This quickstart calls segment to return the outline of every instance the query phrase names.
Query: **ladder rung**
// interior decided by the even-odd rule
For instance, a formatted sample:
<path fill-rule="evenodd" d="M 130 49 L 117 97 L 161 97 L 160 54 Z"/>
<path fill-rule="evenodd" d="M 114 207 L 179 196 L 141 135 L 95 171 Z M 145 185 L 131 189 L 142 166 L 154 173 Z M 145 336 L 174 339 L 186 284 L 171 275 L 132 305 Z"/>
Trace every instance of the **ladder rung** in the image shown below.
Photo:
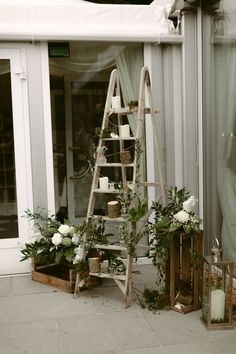
<path fill-rule="evenodd" d="M 134 163 L 129 164 L 115 163 L 106 163 L 102 164 L 97 164 L 97 166 L 102 167 L 134 167 Z"/>
<path fill-rule="evenodd" d="M 95 246 L 93 247 L 100 249 L 108 250 L 121 251 L 127 251 L 127 248 L 124 246 L 119 245 L 103 244 L 95 244 Z"/>
<path fill-rule="evenodd" d="M 95 276 L 100 278 L 104 278 L 113 279 L 125 281 L 126 279 L 126 275 L 105 273 L 93 273 L 89 272 L 89 273 L 91 276 Z"/>
<path fill-rule="evenodd" d="M 112 222 L 127 222 L 127 219 L 126 219 L 122 217 L 114 218 L 109 218 L 108 216 L 98 215 L 93 215 L 95 214 L 91 215 L 92 217 L 97 218 L 101 218 L 105 221 Z"/>
<path fill-rule="evenodd" d="M 124 140 L 127 141 L 134 140 L 138 139 L 135 137 L 121 138 L 123 137 L 119 137 L 115 138 L 101 138 L 101 140 L 106 141 L 120 141 Z"/>
<path fill-rule="evenodd" d="M 143 186 L 151 186 L 156 187 L 154 186 L 160 185 L 160 182 L 149 182 L 145 181 L 147 182 L 137 182 L 138 185 Z"/>
<path fill-rule="evenodd" d="M 129 114 L 133 114 L 136 113 L 137 115 L 137 111 L 133 111 L 128 107 L 123 107 L 119 109 L 117 109 L 111 108 L 108 113 L 108 115 L 110 115 L 114 113 L 119 114 L 125 115 Z M 145 112 L 144 113 L 148 114 L 151 113 L 151 109 L 148 107 L 141 109 Z M 159 109 L 153 109 L 154 113 L 158 113 L 159 111 Z"/>
<path fill-rule="evenodd" d="M 94 189 L 94 192 L 97 193 L 102 193 L 115 194 L 119 193 L 119 191 L 114 189 L 112 190 L 106 190 L 98 189 Z"/>

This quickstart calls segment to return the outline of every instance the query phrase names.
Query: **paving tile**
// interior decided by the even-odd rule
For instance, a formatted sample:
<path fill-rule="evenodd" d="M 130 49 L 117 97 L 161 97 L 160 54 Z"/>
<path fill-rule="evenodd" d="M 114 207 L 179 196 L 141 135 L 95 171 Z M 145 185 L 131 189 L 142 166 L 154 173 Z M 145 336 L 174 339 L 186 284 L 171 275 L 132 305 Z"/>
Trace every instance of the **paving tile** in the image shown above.
<path fill-rule="evenodd" d="M 0 277 L 0 297 L 9 296 L 13 295 L 12 294 L 13 284 L 12 286 L 13 278 L 14 277 Z"/>
<path fill-rule="evenodd" d="M 26 294 L 40 293 L 47 292 L 45 293 L 58 291 L 58 290 L 50 286 L 45 285 L 36 281 L 31 280 L 31 275 L 25 275 L 23 276 L 12 277 L 13 279 L 13 295 Z"/>
<path fill-rule="evenodd" d="M 143 312 L 144 317 L 153 329 L 163 345 L 178 344 L 194 343 L 202 341 L 206 333 L 206 331 L 200 321 L 200 312 L 192 312 L 188 314 L 181 314 L 171 310 L 169 311 L 160 311 L 160 313 L 154 314 L 150 317 L 150 311 L 145 309 Z"/>
<path fill-rule="evenodd" d="M 105 313 L 113 311 L 121 311 L 124 307 L 124 298 L 123 294 L 117 285 L 112 285 L 108 286 L 103 286 L 94 288 L 87 292 L 88 295 L 91 302 L 95 307 L 97 312 L 100 313 Z M 131 311 L 137 309 L 132 305 L 130 308 Z"/>
<path fill-rule="evenodd" d="M 37 321 L 35 322 L 22 324 L 4 325 L 5 326 L 0 325 L 0 350 L 1 354 L 50 354 L 58 354 L 62 353 L 60 350 L 60 343 L 58 339 L 58 326 L 56 321 Z"/>
<path fill-rule="evenodd" d="M 224 340 L 218 341 L 217 340 L 211 343 L 214 348 L 215 346 L 216 353 L 219 354 L 235 354 L 236 352 L 236 333 L 234 332 L 235 335 L 234 338 L 229 338 Z"/>
<path fill-rule="evenodd" d="M 198 345 L 194 344 L 171 345 L 154 347 L 150 348 L 142 348 L 134 350 L 129 350 L 116 353 L 118 354 L 204 354 L 202 353 L 211 354 L 218 354 L 218 353 L 210 344 L 204 343 L 203 344 L 199 343 Z"/>
<path fill-rule="evenodd" d="M 74 354 L 74 349 L 77 343 L 78 347 L 78 353 L 95 354 L 100 353 L 102 354 L 106 351 L 123 351 L 127 349 L 134 349 L 148 347 L 152 345 L 158 346 L 160 344 L 152 330 L 143 319 L 142 315 L 137 311 L 135 312 L 128 309 L 118 312 L 108 313 L 102 314 L 83 316 L 77 319 L 61 320 L 59 324 L 62 339 L 63 347 L 67 349 L 67 354 Z"/>
<path fill-rule="evenodd" d="M 201 314 L 201 310 L 192 312 L 184 315 L 178 313 L 174 311 L 160 311 L 160 313 L 153 316 L 150 316 L 148 311 L 144 310 L 143 315 L 153 330 L 154 330 L 162 345 L 169 345 L 197 343 L 210 343 L 212 344 L 217 341 L 222 342 L 235 343 L 235 349 L 236 347 L 236 328 L 229 330 L 223 330 L 211 331 L 207 330 L 200 320 Z M 218 348 L 215 344 L 213 348 Z"/>
<path fill-rule="evenodd" d="M 73 299 L 72 295 L 64 292 L 57 292 L 53 293 L 48 293 L 21 295 L 1 298 L 0 317 L 0 324 L 22 323 L 32 321 L 36 319 L 40 321 L 46 319 L 58 319 L 78 316 L 82 314 L 96 313 L 95 307 L 89 302 L 87 298 L 82 296 L 78 299 Z"/>

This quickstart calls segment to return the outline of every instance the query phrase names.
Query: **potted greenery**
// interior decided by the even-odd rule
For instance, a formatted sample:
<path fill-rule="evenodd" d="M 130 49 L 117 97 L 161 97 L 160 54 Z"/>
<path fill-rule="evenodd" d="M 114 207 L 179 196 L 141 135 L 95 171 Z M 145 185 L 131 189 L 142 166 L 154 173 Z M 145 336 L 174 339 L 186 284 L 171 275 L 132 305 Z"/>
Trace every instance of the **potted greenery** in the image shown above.
<path fill-rule="evenodd" d="M 172 247 L 181 236 L 183 244 L 185 239 L 195 239 L 201 236 L 201 225 L 202 221 L 196 214 L 194 210 L 197 202 L 194 196 L 190 196 L 189 192 L 187 192 L 185 188 L 179 189 L 176 187 L 170 187 L 168 194 L 168 202 L 167 206 L 164 206 L 159 202 L 154 203 L 153 207 L 155 211 L 155 222 L 149 224 L 148 228 L 152 236 L 151 247 L 153 263 L 157 268 L 157 282 L 161 294 L 170 291 L 169 286 L 175 288 L 175 296 L 185 300 L 192 297 L 191 302 L 193 298 L 193 291 L 187 282 L 180 279 L 178 271 L 175 268 L 172 273 L 168 275 L 174 279 L 167 279 L 168 272 L 170 272 L 170 267 L 169 260 L 173 264 L 173 259 L 170 259 L 170 252 L 173 248 Z M 189 246 L 189 255 L 191 262 L 190 267 L 199 265 L 201 260 L 201 255 L 197 254 L 192 246 Z M 181 257 L 181 255 L 176 255 L 172 252 L 171 257 Z M 175 252 L 179 252 L 178 249 L 176 247 Z M 168 285 L 165 280 L 170 282 Z M 182 291 L 184 292 L 184 296 L 182 296 Z M 189 245 L 192 244 L 189 240 Z"/>
<path fill-rule="evenodd" d="M 60 222 L 54 215 L 49 216 L 47 212 L 43 209 L 37 208 L 35 212 L 31 212 L 30 210 L 26 210 L 25 215 L 33 225 L 34 234 L 31 241 L 23 245 L 21 250 L 22 256 L 21 261 L 31 258 L 33 266 L 32 279 L 51 284 L 51 278 L 41 275 L 36 271 L 40 269 L 40 273 L 46 273 L 57 276 L 59 278 L 64 277 L 64 274 L 71 274 L 71 269 L 75 272 L 81 272 L 82 275 L 88 276 L 88 257 L 94 256 L 94 252 L 98 252 L 94 249 L 94 245 L 99 242 L 106 243 L 106 237 L 104 234 L 104 228 L 103 221 L 99 219 L 91 222 L 84 222 L 80 225 L 71 225 L 69 221 Z M 70 288 L 70 292 L 74 290 Z"/>
<path fill-rule="evenodd" d="M 169 255 L 169 251 L 171 239 L 172 238 L 181 233 L 188 235 L 196 235 L 202 233 L 200 228 L 202 221 L 195 213 L 194 210 L 197 201 L 194 196 L 190 196 L 186 189 L 184 188 L 178 190 L 176 186 L 169 189 L 168 197 L 169 201 L 166 207 L 159 202 L 154 203 L 153 207 L 155 211 L 155 222 L 149 225 L 149 229 L 153 237 L 151 242 L 153 258 L 153 262 L 158 268 L 162 276 L 165 269 L 165 264 Z"/>

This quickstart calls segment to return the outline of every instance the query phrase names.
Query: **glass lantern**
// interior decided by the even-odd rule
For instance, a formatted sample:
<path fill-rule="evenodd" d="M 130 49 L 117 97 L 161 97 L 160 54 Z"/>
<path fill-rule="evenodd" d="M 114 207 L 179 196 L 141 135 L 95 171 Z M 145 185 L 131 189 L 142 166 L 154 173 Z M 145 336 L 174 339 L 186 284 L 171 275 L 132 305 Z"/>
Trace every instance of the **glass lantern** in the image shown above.
<path fill-rule="evenodd" d="M 226 261 L 221 259 L 221 255 L 219 249 L 212 249 L 212 256 L 204 257 L 203 280 L 202 312 L 202 320 L 208 329 L 223 329 L 232 328 L 232 290 L 233 268 L 233 261 Z"/>

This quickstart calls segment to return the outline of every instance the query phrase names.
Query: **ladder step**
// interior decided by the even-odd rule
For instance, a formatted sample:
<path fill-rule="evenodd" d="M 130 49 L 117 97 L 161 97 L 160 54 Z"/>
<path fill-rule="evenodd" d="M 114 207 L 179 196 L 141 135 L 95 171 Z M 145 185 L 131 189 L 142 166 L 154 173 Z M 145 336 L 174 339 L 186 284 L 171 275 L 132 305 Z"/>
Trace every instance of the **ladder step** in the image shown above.
<path fill-rule="evenodd" d="M 102 273 L 93 273 L 89 272 L 89 273 L 91 276 L 95 276 L 100 278 L 104 278 L 113 279 L 125 281 L 126 279 L 126 275 L 118 274 Z"/>
<path fill-rule="evenodd" d="M 101 140 L 106 141 L 126 141 L 134 140 L 138 139 L 135 137 L 129 137 L 125 138 L 118 137 L 114 138 L 101 138 Z"/>
<path fill-rule="evenodd" d="M 102 167 L 134 167 L 134 163 L 129 164 L 115 163 L 109 163 L 99 164 L 98 162 L 97 166 Z"/>
<path fill-rule="evenodd" d="M 95 246 L 94 247 L 98 249 L 110 250 L 119 251 L 127 251 L 127 248 L 125 246 L 119 245 L 103 244 L 95 244 Z"/>
<path fill-rule="evenodd" d="M 113 108 L 109 109 L 108 114 L 108 115 L 115 114 L 113 113 L 118 114 L 125 115 L 132 114 L 136 113 L 137 115 L 137 111 L 133 111 L 127 106 L 128 107 L 123 107 L 119 109 L 115 109 Z M 144 108 L 143 109 L 144 113 L 147 114 L 151 113 L 151 109 L 148 107 Z M 154 109 L 153 111 L 154 113 L 158 113 L 159 111 L 159 109 Z"/>
<path fill-rule="evenodd" d="M 95 214 L 91 215 L 92 217 L 97 218 L 101 218 L 105 221 L 110 222 L 127 222 L 127 219 L 123 217 L 119 216 L 121 217 L 115 218 L 109 218 L 108 216 L 98 215 L 93 215 Z"/>
<path fill-rule="evenodd" d="M 95 189 L 92 191 L 95 193 L 103 193 L 101 194 L 106 193 L 111 194 L 115 194 L 119 193 L 119 191 L 114 189 L 112 190 L 113 189 L 109 190 Z"/>

